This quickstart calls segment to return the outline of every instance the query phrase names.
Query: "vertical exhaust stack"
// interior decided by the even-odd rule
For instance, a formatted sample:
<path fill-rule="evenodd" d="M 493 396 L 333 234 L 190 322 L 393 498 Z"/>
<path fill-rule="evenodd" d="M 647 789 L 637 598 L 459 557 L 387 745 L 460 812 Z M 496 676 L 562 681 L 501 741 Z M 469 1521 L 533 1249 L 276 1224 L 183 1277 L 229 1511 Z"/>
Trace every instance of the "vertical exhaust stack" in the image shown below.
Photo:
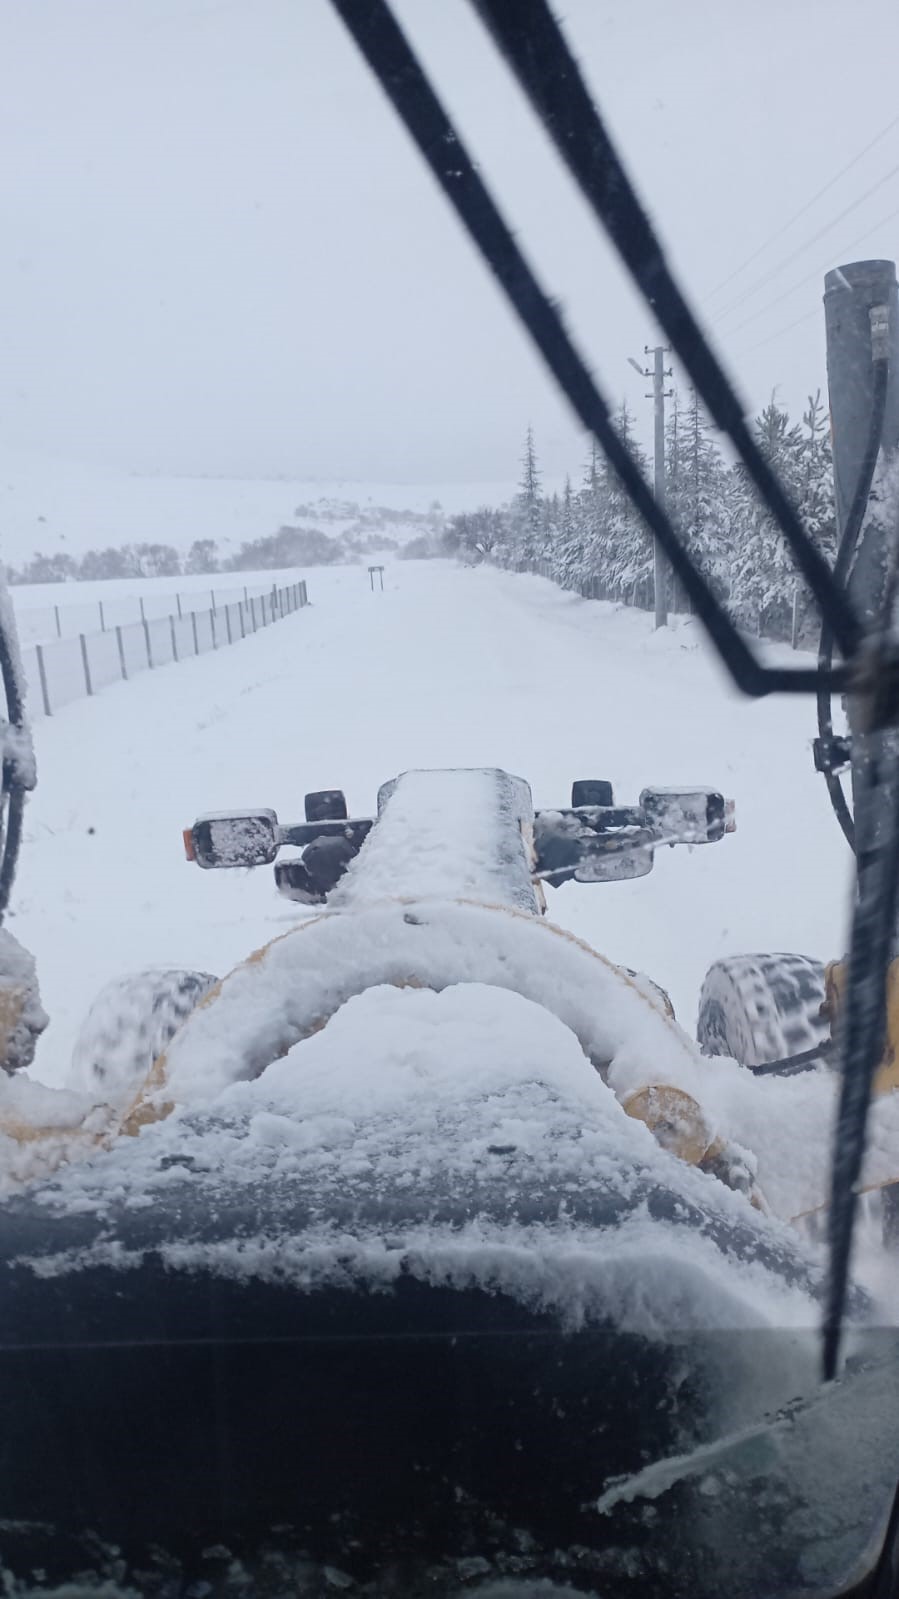
<path fill-rule="evenodd" d="M 876 401 L 871 316 L 873 308 L 883 306 L 887 310 L 886 337 L 888 377 L 880 437 L 880 450 L 889 458 L 899 449 L 899 292 L 894 261 L 870 260 L 843 265 L 826 274 L 824 300 L 829 400 L 832 437 L 838 539 L 842 537 L 865 462 Z M 879 526 L 875 515 L 866 516 L 850 587 L 857 606 L 868 620 L 876 613 L 887 541 L 892 535 L 891 525 Z"/>

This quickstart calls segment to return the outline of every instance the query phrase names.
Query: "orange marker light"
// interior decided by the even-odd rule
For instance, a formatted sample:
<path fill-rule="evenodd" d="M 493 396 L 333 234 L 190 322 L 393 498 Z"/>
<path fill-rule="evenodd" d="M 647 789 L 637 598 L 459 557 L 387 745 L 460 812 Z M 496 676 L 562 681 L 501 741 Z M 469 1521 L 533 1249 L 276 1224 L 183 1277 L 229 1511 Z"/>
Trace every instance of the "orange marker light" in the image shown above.
<path fill-rule="evenodd" d="M 182 835 L 186 859 L 190 862 L 195 862 L 196 858 L 192 828 L 184 829 Z"/>

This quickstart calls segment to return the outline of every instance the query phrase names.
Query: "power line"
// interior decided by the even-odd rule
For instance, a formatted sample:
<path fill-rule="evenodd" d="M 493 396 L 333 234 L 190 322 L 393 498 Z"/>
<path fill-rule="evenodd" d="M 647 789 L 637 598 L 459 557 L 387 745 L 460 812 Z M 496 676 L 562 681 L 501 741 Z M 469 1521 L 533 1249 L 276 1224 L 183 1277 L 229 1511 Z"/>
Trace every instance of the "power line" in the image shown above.
<path fill-rule="evenodd" d="M 799 289 L 820 276 L 823 269 L 816 268 L 764 306 L 751 314 L 736 326 L 724 331 L 726 336 L 734 335 L 785 300 Z M 892 211 L 869 228 L 862 234 L 857 236 L 839 251 L 835 252 L 837 260 L 845 259 L 849 252 L 899 215 L 899 208 Z M 719 319 L 714 319 L 712 325 L 717 327 Z"/>
<path fill-rule="evenodd" d="M 790 323 L 762 339 L 747 349 L 736 352 L 737 355 L 744 356 L 752 354 L 757 350 L 773 342 L 803 323 L 820 314 L 820 307 L 816 306 Z"/>
<path fill-rule="evenodd" d="M 719 319 L 740 308 L 746 300 L 751 298 L 762 288 L 809 248 L 816 243 L 845 217 L 850 214 L 899 173 L 899 164 L 897 164 L 859 197 L 764 275 L 738 299 L 719 312 Z"/>
<path fill-rule="evenodd" d="M 727 276 L 707 292 L 709 298 L 728 285 L 763 254 L 768 247 L 780 238 L 817 203 L 820 198 L 826 193 L 876 145 L 899 124 L 899 116 L 897 116 L 873 138 L 843 167 L 795 213 Z"/>

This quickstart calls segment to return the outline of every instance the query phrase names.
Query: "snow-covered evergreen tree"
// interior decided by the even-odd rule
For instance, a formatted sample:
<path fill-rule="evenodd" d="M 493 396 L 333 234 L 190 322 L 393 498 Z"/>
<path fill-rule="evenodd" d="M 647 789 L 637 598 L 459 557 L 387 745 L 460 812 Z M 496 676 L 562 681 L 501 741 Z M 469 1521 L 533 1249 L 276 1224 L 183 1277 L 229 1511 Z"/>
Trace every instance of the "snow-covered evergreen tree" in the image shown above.
<path fill-rule="evenodd" d="M 673 522 L 719 596 L 727 601 L 740 624 L 777 637 L 789 637 L 794 593 L 799 592 L 801 623 L 807 636 L 812 632 L 813 612 L 783 539 L 754 492 L 742 466 L 728 467 L 694 392 L 685 407 L 674 395 L 666 426 L 666 504 Z M 543 496 L 533 434 L 528 428 L 515 500 L 502 511 L 452 519 L 453 537 L 460 546 L 476 547 L 481 518 L 492 518 L 489 538 L 495 560 L 525 569 L 543 562 L 561 585 L 648 607 L 653 603 L 653 540 L 594 443 L 577 492 L 567 480 L 563 496 Z M 807 528 L 828 560 L 834 560 L 835 532 L 832 466 L 827 422 L 820 395 L 811 396 L 799 427 L 773 398 L 754 424 L 757 438 Z M 647 475 L 646 457 L 635 442 L 631 415 L 623 405 L 615 424 Z M 677 598 L 672 584 L 668 604 Z"/>
<path fill-rule="evenodd" d="M 530 564 L 541 556 L 544 546 L 544 521 L 540 474 L 537 463 L 533 431 L 530 425 L 527 430 L 524 453 L 521 460 L 522 474 L 515 502 L 516 538 L 518 549 L 518 558 L 521 563 Z"/>
<path fill-rule="evenodd" d="M 796 572 L 784 540 L 749 483 L 743 467 L 738 465 L 733 471 L 729 501 L 728 529 L 732 551 L 730 559 L 731 585 L 731 610 L 745 626 L 777 636 L 788 636 Z M 802 496 L 802 431 L 773 398 L 755 422 L 754 428 L 759 445 L 797 509 Z"/>
<path fill-rule="evenodd" d="M 677 522 L 689 550 L 719 598 L 727 598 L 730 588 L 730 551 L 728 531 L 726 470 L 719 451 L 710 436 L 709 424 L 695 391 L 691 389 L 689 403 L 684 413 L 679 444 L 679 455 Z"/>
<path fill-rule="evenodd" d="M 614 472 L 605 464 L 603 472 L 603 501 L 604 539 L 608 562 L 609 586 L 617 597 L 646 607 L 652 604 L 653 592 L 653 557 L 652 538 Z M 633 437 L 633 419 L 626 405 L 622 404 L 616 419 L 616 429 L 646 476 L 647 464 L 645 454 Z"/>
<path fill-rule="evenodd" d="M 604 464 L 596 443 L 592 439 L 590 457 L 585 467 L 582 485 L 575 502 L 575 521 L 576 535 L 566 573 L 566 585 L 572 587 L 580 586 L 587 577 L 598 577 L 603 584 L 608 582 L 608 564 L 605 535 L 606 531 L 604 515 L 605 498 L 604 489 Z"/>
<path fill-rule="evenodd" d="M 819 391 L 813 396 L 809 396 L 807 408 L 802 417 L 803 432 L 800 449 L 800 478 L 798 508 L 803 525 L 831 567 L 836 559 L 836 517 L 830 432 L 827 415 Z M 799 591 L 799 622 L 801 635 L 808 639 L 820 628 L 820 615 L 805 582 L 797 576 Z"/>

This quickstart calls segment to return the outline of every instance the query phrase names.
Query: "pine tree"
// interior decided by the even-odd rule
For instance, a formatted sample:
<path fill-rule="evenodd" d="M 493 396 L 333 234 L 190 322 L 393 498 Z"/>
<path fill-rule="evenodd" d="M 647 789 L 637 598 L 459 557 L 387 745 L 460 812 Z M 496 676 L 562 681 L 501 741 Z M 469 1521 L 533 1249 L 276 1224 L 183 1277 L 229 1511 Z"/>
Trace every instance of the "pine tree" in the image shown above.
<path fill-rule="evenodd" d="M 553 576 L 565 586 L 569 586 L 568 580 L 570 571 L 577 566 L 579 555 L 579 543 L 575 501 L 571 486 L 570 475 L 566 477 L 560 512 L 558 540 L 551 557 Z"/>
<path fill-rule="evenodd" d="M 606 465 L 603 477 L 603 502 L 604 541 L 607 554 L 609 585 L 619 598 L 647 607 L 653 603 L 653 555 L 652 538 L 614 472 Z M 622 404 L 615 421 L 617 433 L 635 458 L 645 477 L 649 473 L 645 454 L 633 438 L 633 419 L 626 404 Z"/>
<path fill-rule="evenodd" d="M 709 424 L 700 404 L 695 389 L 691 389 L 690 400 L 684 419 L 680 449 L 678 524 L 689 550 L 719 598 L 726 598 L 729 591 L 729 553 L 727 529 L 725 469 L 720 453 L 709 435 Z"/>
<path fill-rule="evenodd" d="M 782 535 L 750 486 L 744 468 L 737 466 L 733 471 L 730 500 L 731 576 L 732 609 L 742 624 L 778 637 L 789 637 L 793 593 L 797 580 L 794 566 Z M 797 510 L 802 496 L 802 437 L 800 428 L 790 423 L 789 414 L 772 400 L 753 424 L 759 445 Z"/>
<path fill-rule="evenodd" d="M 532 426 L 527 429 L 524 454 L 521 461 L 522 475 L 515 504 L 519 553 L 519 561 L 524 564 L 531 564 L 541 555 L 544 545 L 543 510 L 538 467 Z"/>
<path fill-rule="evenodd" d="M 818 390 L 814 396 L 810 395 L 802 419 L 803 433 L 800 441 L 797 508 L 802 525 L 831 567 L 836 559 L 836 518 L 830 433 L 825 409 Z M 799 597 L 799 634 L 810 640 L 820 627 L 820 614 L 804 580 L 796 573 L 795 582 Z"/>

